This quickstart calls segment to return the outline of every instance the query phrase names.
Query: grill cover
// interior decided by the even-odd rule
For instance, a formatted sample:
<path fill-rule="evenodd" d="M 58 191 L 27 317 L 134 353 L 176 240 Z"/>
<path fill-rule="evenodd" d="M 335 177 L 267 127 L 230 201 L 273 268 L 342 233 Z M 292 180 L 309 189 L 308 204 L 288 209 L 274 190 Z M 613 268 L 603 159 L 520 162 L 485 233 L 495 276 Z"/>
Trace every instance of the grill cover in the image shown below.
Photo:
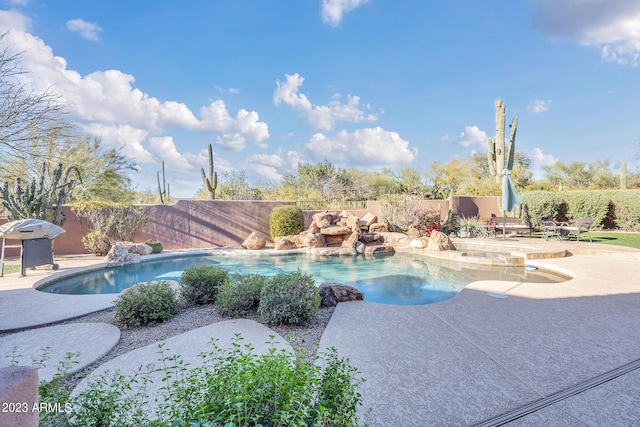
<path fill-rule="evenodd" d="M 12 240 L 27 240 L 43 238 L 52 239 L 65 231 L 64 229 L 49 222 L 43 220 L 33 219 L 22 219 L 24 220 L 13 221 L 0 226 L 0 238 Z"/>

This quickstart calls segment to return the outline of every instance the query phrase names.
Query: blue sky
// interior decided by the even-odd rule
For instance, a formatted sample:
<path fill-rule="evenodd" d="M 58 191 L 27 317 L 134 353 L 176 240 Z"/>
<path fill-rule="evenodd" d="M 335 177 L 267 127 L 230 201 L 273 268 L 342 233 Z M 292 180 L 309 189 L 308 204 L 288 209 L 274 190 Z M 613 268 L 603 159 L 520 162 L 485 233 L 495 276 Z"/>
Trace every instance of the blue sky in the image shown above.
<path fill-rule="evenodd" d="M 501 97 L 507 106 L 507 122 L 518 116 L 517 148 L 533 158 L 535 171 L 556 161 L 628 161 L 631 171 L 638 167 L 637 155 L 640 138 L 640 0 L 454 0 L 438 2 L 383 0 L 189 0 L 84 1 L 70 0 L 4 0 L 0 12 L 0 31 L 12 30 L 5 39 L 13 51 L 25 50 L 23 62 L 35 87 L 55 89 L 69 106 L 69 118 L 81 132 L 101 137 L 106 147 L 119 147 L 140 169 L 133 179 L 139 190 L 155 189 L 155 174 L 164 159 L 173 197 L 191 197 L 202 185 L 199 169 L 207 164 L 206 144 L 213 143 L 217 171 L 245 170 L 252 179 L 277 182 L 283 174 L 295 171 L 298 162 L 319 162 L 326 159 L 341 167 L 355 166 L 370 170 L 428 167 L 430 161 L 446 162 L 457 156 L 486 151 L 486 139 L 495 135 L 495 100 Z"/>

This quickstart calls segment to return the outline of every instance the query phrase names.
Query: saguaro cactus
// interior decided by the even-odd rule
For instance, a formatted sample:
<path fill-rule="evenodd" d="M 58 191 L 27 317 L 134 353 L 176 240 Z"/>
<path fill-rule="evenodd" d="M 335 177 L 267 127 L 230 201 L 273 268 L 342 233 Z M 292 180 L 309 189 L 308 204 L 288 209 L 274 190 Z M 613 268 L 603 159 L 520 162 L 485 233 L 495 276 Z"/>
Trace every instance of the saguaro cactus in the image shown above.
<path fill-rule="evenodd" d="M 158 192 L 160 199 L 160 204 L 165 204 L 165 200 L 168 202 L 170 197 L 169 192 L 169 184 L 166 184 L 165 177 L 165 164 L 162 160 L 162 185 L 160 179 L 160 173 L 158 170 L 157 174 L 158 188 Z"/>
<path fill-rule="evenodd" d="M 214 171 L 213 154 L 212 149 L 212 145 L 210 144 L 208 145 L 209 163 L 209 176 L 206 175 L 204 168 L 201 168 L 202 177 L 205 187 L 209 192 L 209 196 L 211 200 L 215 200 L 215 191 L 217 187 L 217 172 Z"/>
<path fill-rule="evenodd" d="M 510 126 L 510 131 L 509 146 L 505 148 L 505 117 L 506 105 L 502 102 L 502 98 L 495 101 L 496 111 L 496 137 L 488 139 L 488 148 L 487 157 L 489 166 L 490 174 L 495 177 L 498 183 L 501 179 L 502 172 L 505 168 L 511 170 L 513 167 L 515 151 L 515 143 L 518 120 L 517 117 L 514 117 Z"/>
<path fill-rule="evenodd" d="M 623 162 L 621 166 L 620 181 L 620 187 L 623 191 L 627 189 L 627 163 Z"/>

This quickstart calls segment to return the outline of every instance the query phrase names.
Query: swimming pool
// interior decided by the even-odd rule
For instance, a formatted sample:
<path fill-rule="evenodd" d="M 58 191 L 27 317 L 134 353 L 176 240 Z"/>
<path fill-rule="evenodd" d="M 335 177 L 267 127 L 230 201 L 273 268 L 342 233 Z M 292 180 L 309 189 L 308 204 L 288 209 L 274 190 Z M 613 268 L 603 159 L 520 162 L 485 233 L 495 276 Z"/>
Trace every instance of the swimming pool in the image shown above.
<path fill-rule="evenodd" d="M 540 272 L 530 272 L 521 267 L 493 267 L 460 263 L 401 253 L 390 256 L 366 257 L 314 257 L 307 254 L 258 257 L 249 257 L 222 255 L 190 256 L 168 258 L 128 265 L 120 268 L 105 269 L 79 274 L 48 283 L 38 289 L 44 292 L 75 295 L 119 293 L 135 283 L 153 280 L 179 280 L 184 269 L 191 265 L 216 265 L 231 273 L 244 274 L 255 273 L 270 276 L 299 271 L 313 275 L 317 286 L 323 283 L 341 283 L 355 287 L 364 292 L 366 301 L 400 305 L 428 304 L 444 301 L 456 295 L 469 283 L 480 280 L 502 280 L 552 283 L 567 280 L 561 277 Z"/>

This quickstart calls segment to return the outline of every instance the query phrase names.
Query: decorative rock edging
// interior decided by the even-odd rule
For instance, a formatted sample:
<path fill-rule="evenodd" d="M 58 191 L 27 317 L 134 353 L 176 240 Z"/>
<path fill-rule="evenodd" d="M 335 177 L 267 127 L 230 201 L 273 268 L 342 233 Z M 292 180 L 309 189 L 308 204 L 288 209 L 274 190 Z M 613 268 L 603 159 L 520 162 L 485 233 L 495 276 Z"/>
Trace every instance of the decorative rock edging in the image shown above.
<path fill-rule="evenodd" d="M 154 251 L 152 247 L 144 243 L 122 242 L 116 242 L 112 247 L 105 259 L 107 263 L 107 267 L 117 267 L 129 264 L 140 263 L 140 256 L 149 255 Z"/>

